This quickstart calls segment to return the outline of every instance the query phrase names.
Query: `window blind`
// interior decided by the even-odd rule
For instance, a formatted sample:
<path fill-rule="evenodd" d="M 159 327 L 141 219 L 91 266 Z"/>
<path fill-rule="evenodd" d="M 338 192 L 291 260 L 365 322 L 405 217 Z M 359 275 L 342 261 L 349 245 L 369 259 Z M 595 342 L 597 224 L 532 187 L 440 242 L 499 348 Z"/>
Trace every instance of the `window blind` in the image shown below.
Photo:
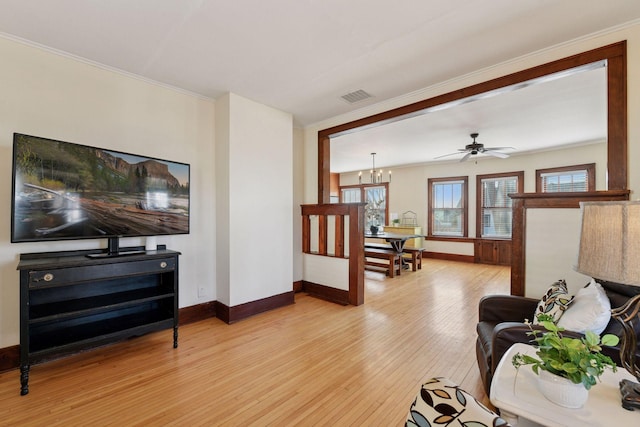
<path fill-rule="evenodd" d="M 517 192 L 517 187 L 518 181 L 517 177 L 502 177 L 498 178 L 490 178 L 482 180 L 482 192 L 481 207 L 482 237 L 487 237 L 510 238 L 512 225 L 512 199 L 508 197 L 508 194 Z"/>
<path fill-rule="evenodd" d="M 356 203 L 361 201 L 361 189 L 359 188 L 354 188 L 350 189 L 342 189 L 342 202 L 345 203 Z"/>
<path fill-rule="evenodd" d="M 540 175 L 542 186 L 542 192 L 584 192 L 588 191 L 588 172 L 585 170 L 576 170 L 576 171 L 549 173 L 544 173 Z"/>
<path fill-rule="evenodd" d="M 463 181 L 449 181 L 445 182 L 432 183 L 432 235 L 463 236 L 463 218 L 464 208 L 463 195 L 465 190 Z"/>

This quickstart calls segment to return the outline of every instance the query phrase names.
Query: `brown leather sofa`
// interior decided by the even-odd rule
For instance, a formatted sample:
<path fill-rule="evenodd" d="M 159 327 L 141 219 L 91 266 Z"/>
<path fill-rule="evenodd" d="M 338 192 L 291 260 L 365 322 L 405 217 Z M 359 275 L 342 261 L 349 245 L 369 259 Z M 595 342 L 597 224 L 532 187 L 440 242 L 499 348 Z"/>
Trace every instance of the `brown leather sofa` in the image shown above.
<path fill-rule="evenodd" d="M 525 319 L 532 320 L 539 300 L 535 299 L 508 295 L 492 295 L 482 298 L 479 304 L 479 321 L 477 328 L 476 356 L 485 390 L 488 396 L 494 371 L 502 357 L 509 347 L 516 343 L 531 343 L 531 337 L 527 335 L 529 327 L 524 323 Z M 620 307 L 630 298 L 640 293 L 640 287 L 629 286 L 617 283 L 597 280 L 605 290 L 613 308 Z M 610 333 L 621 336 L 621 327 L 618 321 L 612 318 L 602 334 Z M 603 347 L 603 352 L 612 358 L 620 366 L 619 347 Z M 634 325 L 639 344 L 640 342 L 640 322 L 636 322 Z M 583 335 L 575 332 L 565 331 L 565 336 L 579 337 Z M 637 360 L 640 360 L 640 344 L 637 353 Z"/>

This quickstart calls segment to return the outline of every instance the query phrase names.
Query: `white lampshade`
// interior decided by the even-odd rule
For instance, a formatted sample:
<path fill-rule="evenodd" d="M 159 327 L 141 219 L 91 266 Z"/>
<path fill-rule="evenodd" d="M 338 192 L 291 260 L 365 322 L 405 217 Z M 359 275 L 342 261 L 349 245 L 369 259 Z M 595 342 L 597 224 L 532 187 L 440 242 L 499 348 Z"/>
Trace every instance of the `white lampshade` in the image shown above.
<path fill-rule="evenodd" d="M 640 286 L 640 202 L 581 202 L 582 216 L 582 224 L 578 260 L 575 270 L 583 274 L 603 280 L 631 285 Z"/>

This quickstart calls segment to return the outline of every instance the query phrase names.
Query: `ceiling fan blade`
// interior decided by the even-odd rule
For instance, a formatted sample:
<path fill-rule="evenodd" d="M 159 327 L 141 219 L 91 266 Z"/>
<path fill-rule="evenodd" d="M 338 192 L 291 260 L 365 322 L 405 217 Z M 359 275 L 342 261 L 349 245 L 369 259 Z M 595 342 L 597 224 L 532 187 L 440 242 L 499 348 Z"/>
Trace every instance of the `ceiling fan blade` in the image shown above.
<path fill-rule="evenodd" d="M 508 158 L 509 156 L 508 154 L 499 152 L 497 151 L 489 150 L 485 150 L 484 153 L 485 154 L 496 157 L 501 158 Z"/>
<path fill-rule="evenodd" d="M 487 147 L 489 148 L 484 148 L 484 151 L 488 151 L 503 150 L 508 149 L 515 150 L 515 148 L 513 147 Z"/>
<path fill-rule="evenodd" d="M 454 155 L 462 154 L 459 152 L 454 152 L 456 153 L 451 153 L 434 157 L 434 159 L 438 159 Z"/>
<path fill-rule="evenodd" d="M 459 162 L 463 162 L 467 160 L 468 160 L 468 159 L 472 154 L 473 153 L 469 152 L 459 160 L 461 161 Z"/>

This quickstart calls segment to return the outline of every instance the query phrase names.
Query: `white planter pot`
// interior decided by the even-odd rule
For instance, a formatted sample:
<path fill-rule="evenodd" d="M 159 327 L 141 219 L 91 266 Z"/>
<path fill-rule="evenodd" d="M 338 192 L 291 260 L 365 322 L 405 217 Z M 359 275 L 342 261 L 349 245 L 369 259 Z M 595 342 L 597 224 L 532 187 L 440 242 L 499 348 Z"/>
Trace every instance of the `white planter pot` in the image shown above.
<path fill-rule="evenodd" d="M 538 385 L 541 392 L 548 400 L 560 406 L 568 408 L 582 408 L 588 399 L 588 390 L 581 384 L 575 384 L 567 379 L 548 372 L 544 370 L 539 370 Z"/>

